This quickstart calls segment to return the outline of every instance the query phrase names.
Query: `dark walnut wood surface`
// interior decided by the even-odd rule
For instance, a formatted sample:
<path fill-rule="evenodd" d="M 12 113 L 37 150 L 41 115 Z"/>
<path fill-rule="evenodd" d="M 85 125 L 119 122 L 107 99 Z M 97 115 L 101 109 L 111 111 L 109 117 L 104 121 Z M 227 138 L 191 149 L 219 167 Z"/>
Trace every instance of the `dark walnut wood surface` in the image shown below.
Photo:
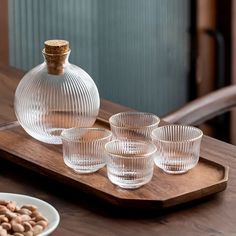
<path fill-rule="evenodd" d="M 23 77 L 24 73 L 19 70 L 2 66 L 1 64 L 0 66 L 0 127 L 2 126 L 1 125 L 6 123 L 15 121 L 16 119 L 13 107 L 14 101 L 14 96 L 15 90 L 19 82 L 19 79 Z"/>
<path fill-rule="evenodd" d="M 18 193 L 31 195 L 47 201 L 57 208 L 61 217 L 61 222 L 58 228 L 52 235 L 62 236 L 66 235 L 70 236 L 81 235 L 169 235 L 236 235 L 236 147 L 214 139 L 204 136 L 201 149 L 201 156 L 230 167 L 228 186 L 226 190 L 218 194 L 190 204 L 181 205 L 177 207 L 166 210 L 130 210 L 114 207 L 73 188 L 43 176 L 5 160 L 7 158 L 2 151 L 1 157 L 0 174 L 0 191 Z M 11 89 L 15 87 L 20 75 L 14 69 L 0 68 L 0 74 L 8 77 L 9 81 L 8 92 L 3 93 L 5 97 L 0 93 L 1 108 L 7 109 L 1 112 L 1 124 L 7 123 L 14 120 L 14 114 L 12 110 L 12 104 L 13 98 L 11 97 L 14 93 Z M 102 105 L 102 113 L 105 118 L 114 112 L 122 110 L 122 107 L 105 101 Z M 6 132 L 7 126 L 1 132 Z M 22 144 L 22 149 L 28 148 Z"/>

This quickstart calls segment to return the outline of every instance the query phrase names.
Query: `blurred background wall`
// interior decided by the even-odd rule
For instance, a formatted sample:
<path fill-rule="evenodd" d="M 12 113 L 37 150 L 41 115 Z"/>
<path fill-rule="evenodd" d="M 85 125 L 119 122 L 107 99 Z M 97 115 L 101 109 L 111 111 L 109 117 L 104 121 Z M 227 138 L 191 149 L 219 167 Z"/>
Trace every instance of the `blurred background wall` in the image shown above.
<path fill-rule="evenodd" d="M 64 1 L 60 0 L 9 0 L 9 34 L 10 64 L 15 67 L 28 70 L 43 61 L 41 51 L 45 40 L 56 38 L 66 39 L 70 41 L 72 52 L 69 60 L 86 70 L 94 79 L 99 89 L 101 97 L 139 110 L 153 112 L 161 116 L 179 107 L 188 101 L 189 92 L 190 56 L 190 38 L 189 34 L 190 20 L 190 0 L 184 0 L 75 0 Z"/>

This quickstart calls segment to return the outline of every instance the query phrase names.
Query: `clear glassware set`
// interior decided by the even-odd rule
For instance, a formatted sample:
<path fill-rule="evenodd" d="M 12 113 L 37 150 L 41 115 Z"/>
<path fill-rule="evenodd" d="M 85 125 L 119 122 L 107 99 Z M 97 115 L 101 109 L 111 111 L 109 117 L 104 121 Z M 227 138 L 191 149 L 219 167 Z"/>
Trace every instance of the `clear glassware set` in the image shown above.
<path fill-rule="evenodd" d="M 19 122 L 28 134 L 40 141 L 53 144 L 63 144 L 63 155 L 65 164 L 78 173 L 93 173 L 106 165 L 108 179 L 114 184 L 126 189 L 132 189 L 140 187 L 151 180 L 154 172 L 154 163 L 165 172 L 171 174 L 183 174 L 198 164 L 202 132 L 199 128 L 181 125 L 166 125 L 158 128 L 160 120 L 155 114 L 140 112 L 124 112 L 113 115 L 109 120 L 111 131 L 101 128 L 92 128 L 98 114 L 100 103 L 99 94 L 96 86 L 91 77 L 82 69 L 68 62 L 70 51 L 68 42 L 64 40 L 50 40 L 45 42 L 45 47 L 43 51 L 45 62 L 28 72 L 18 85 L 15 95 L 15 112 Z"/>
<path fill-rule="evenodd" d="M 152 179 L 154 168 L 154 163 L 165 172 L 169 174 L 182 174 L 188 171 L 198 164 L 201 139 L 203 134 L 201 130 L 195 127 L 180 125 L 167 125 L 158 127 L 160 120 L 157 116 L 149 113 L 137 112 L 123 112 L 112 116 L 109 121 L 111 127 L 111 131 L 104 129 L 99 129 L 99 136 L 97 128 L 73 128 L 62 132 L 64 163 L 79 173 L 89 173 L 94 172 L 106 165 L 108 178 L 114 184 L 126 189 L 132 189 L 140 187 L 148 182 Z"/>

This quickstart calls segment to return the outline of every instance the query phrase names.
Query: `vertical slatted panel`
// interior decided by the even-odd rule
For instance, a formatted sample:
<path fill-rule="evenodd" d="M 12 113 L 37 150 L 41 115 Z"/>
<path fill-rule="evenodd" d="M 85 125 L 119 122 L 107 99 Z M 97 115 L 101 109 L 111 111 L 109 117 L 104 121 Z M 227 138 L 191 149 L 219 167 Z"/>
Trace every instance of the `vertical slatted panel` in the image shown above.
<path fill-rule="evenodd" d="M 92 31 L 97 28 L 97 13 L 93 14 L 95 9 L 97 9 L 97 2 L 92 0 L 72 0 L 68 1 L 58 0 L 20 0 L 9 0 L 10 26 L 10 61 L 11 65 L 27 70 L 42 62 L 43 58 L 41 53 L 44 41 L 48 39 L 61 38 L 69 40 L 71 45 L 72 52 L 69 60 L 79 65 L 91 74 L 91 75 L 98 84 L 98 63 L 96 54 L 97 48 L 97 35 Z"/>
<path fill-rule="evenodd" d="M 59 0 L 9 0 L 10 44 L 10 61 L 13 66 L 28 70 L 42 61 L 41 51 L 43 43 L 46 39 L 57 38 L 63 38 L 70 41 L 72 52 L 70 59 L 72 63 L 79 65 L 87 71 L 94 79 L 98 86 L 101 96 L 137 109 L 152 112 L 161 115 L 182 105 L 187 99 L 187 84 L 189 65 L 189 46 L 187 30 L 189 26 L 189 0 L 71 0 L 67 1 Z"/>
<path fill-rule="evenodd" d="M 186 101 L 187 97 L 187 90 L 188 56 L 189 51 L 187 28 L 189 23 L 188 14 L 188 1 L 162 0 L 150 0 L 146 1 L 140 0 L 131 0 L 127 1 L 123 0 L 105 0 L 105 4 L 100 6 L 101 15 L 99 33 L 99 46 L 101 47 L 99 51 L 99 61 L 103 61 L 103 66 L 100 66 L 100 78 L 108 78 L 100 81 L 101 85 L 102 94 L 106 97 L 118 102 L 140 109 L 147 111 L 153 111 L 158 114 L 163 114 L 169 110 L 173 109 Z M 103 30 L 104 28 L 110 30 Z"/>

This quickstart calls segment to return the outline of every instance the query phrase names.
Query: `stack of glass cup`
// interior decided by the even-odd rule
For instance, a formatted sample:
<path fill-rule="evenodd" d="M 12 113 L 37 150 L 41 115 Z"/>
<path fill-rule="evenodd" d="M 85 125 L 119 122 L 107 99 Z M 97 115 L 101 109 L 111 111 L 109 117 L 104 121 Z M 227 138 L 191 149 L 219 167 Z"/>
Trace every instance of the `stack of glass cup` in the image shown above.
<path fill-rule="evenodd" d="M 150 113 L 138 112 L 122 112 L 112 116 L 109 120 L 111 131 L 100 128 L 75 128 L 64 130 L 61 135 L 63 144 L 63 154 L 65 164 L 74 170 L 79 173 L 93 173 L 106 165 L 108 178 L 114 184 L 126 189 L 133 189 L 138 188 L 149 182 L 152 178 L 154 169 L 154 163 L 165 172 L 171 174 L 182 174 L 193 168 L 198 163 L 199 157 L 201 139 L 203 134 L 201 130 L 195 127 L 180 125 L 167 125 L 158 127 L 160 120 L 156 115 Z"/>

